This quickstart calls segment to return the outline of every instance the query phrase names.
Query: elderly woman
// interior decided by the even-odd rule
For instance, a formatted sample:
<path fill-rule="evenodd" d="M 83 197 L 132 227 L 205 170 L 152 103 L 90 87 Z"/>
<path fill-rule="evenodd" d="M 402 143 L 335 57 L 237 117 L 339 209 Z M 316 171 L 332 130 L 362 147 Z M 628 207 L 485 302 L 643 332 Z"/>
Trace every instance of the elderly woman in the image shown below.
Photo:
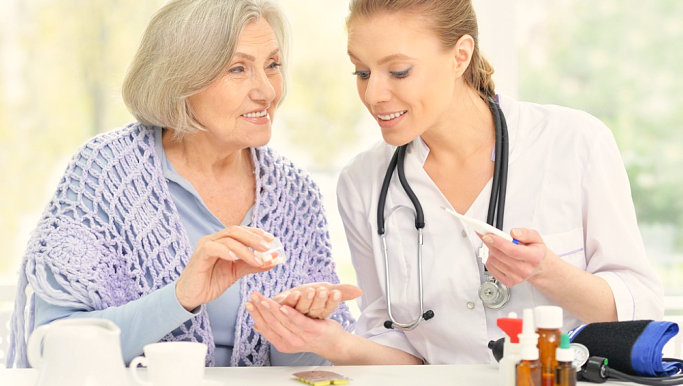
<path fill-rule="evenodd" d="M 26 366 L 26 338 L 35 327 L 62 318 L 106 318 L 121 327 L 122 352 L 126 361 L 141 353 L 145 343 L 184 340 L 205 342 L 208 346 L 207 365 L 240 366 L 319 364 L 325 360 L 313 354 L 279 354 L 255 329 L 244 304 L 253 290 L 271 297 L 292 287 L 313 282 L 337 283 L 320 192 L 309 176 L 265 145 L 270 140 L 272 119 L 285 90 L 283 68 L 287 42 L 282 14 L 267 0 L 176 0 L 163 7 L 150 22 L 123 86 L 124 101 L 139 121 L 86 142 L 73 158 L 31 238 L 22 266 L 13 319 L 8 366 Z M 322 296 L 291 304 L 314 318 L 329 316 L 350 330 L 354 322 L 342 300 L 359 295 L 338 284 L 308 285 Z M 275 237 L 282 241 L 286 258 L 279 266 L 257 252 L 265 252 Z M 27 301 L 25 290 L 29 284 L 36 295 Z"/>

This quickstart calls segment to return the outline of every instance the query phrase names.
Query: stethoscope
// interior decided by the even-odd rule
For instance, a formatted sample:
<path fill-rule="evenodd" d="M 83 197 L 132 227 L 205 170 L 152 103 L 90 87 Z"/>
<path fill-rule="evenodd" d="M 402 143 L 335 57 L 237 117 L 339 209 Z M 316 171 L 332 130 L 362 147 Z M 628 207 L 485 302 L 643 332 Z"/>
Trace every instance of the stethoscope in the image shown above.
<path fill-rule="evenodd" d="M 397 147 L 391 159 L 384 178 L 378 202 L 377 222 L 379 235 L 381 240 L 385 266 L 386 300 L 387 311 L 389 318 L 384 324 L 387 329 L 396 328 L 404 330 L 411 330 L 417 327 L 422 320 L 428 320 L 434 317 L 433 310 L 424 311 L 423 296 L 422 258 L 424 215 L 420 202 L 408 183 L 404 171 L 405 156 L 408 144 Z M 415 227 L 417 231 L 417 255 L 419 310 L 417 318 L 407 323 L 398 322 L 392 312 L 391 289 L 389 269 L 389 261 L 385 234 L 384 217 L 384 209 L 390 182 L 396 169 L 400 183 L 415 209 Z M 494 169 L 491 193 L 487 216 L 487 223 L 493 226 L 495 221 L 495 227 L 502 230 L 504 213 L 508 164 L 508 138 L 506 122 L 501 108 L 494 100 L 489 98 L 488 103 L 494 117 L 495 129 Z M 484 266 L 484 277 L 479 289 L 479 296 L 486 308 L 498 309 L 504 306 L 510 298 L 510 289 L 498 281 Z M 478 257 L 483 258 L 488 256 L 488 249 L 483 245 L 479 250 Z"/>

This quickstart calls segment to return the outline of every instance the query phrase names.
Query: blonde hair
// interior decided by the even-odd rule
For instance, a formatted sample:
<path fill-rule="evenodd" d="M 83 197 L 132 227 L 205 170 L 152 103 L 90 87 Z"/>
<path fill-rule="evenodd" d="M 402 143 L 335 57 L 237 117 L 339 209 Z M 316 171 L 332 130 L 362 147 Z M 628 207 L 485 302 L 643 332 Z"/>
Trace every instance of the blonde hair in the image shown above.
<path fill-rule="evenodd" d="M 283 73 L 288 44 L 288 38 L 285 19 L 280 10 L 270 0 L 175 0 L 166 5 L 155 14 L 147 27 L 137 52 L 124 80 L 122 89 L 123 99 L 129 110 L 144 125 L 174 128 L 178 136 L 204 128 L 196 119 L 188 102 L 188 98 L 205 88 L 229 65 L 242 30 L 248 23 L 263 17 L 273 30 L 280 47 Z"/>
<path fill-rule="evenodd" d="M 464 74 L 466 83 L 479 92 L 485 100 L 495 95 L 495 86 L 491 76 L 495 72 L 493 68 L 480 52 L 478 38 L 478 26 L 475 12 L 470 0 L 351 0 L 349 7 L 350 12 L 347 21 L 347 26 L 357 17 L 369 17 L 378 13 L 387 12 L 391 13 L 404 11 L 423 16 L 440 40 L 444 48 L 452 48 L 463 35 L 471 35 L 475 43 L 470 64 Z"/>

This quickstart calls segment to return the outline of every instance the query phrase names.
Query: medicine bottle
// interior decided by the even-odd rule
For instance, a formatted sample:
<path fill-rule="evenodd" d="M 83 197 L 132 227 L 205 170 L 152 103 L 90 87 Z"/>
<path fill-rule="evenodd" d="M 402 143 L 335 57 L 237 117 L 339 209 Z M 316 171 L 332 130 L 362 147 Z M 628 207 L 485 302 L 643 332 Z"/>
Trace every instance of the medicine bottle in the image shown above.
<path fill-rule="evenodd" d="M 518 335 L 520 340 L 521 350 L 520 354 L 521 360 L 516 366 L 516 372 L 515 377 L 517 386 L 540 386 L 542 381 L 541 368 L 541 364 L 539 360 L 539 351 L 537 347 L 538 335 L 533 332 L 533 312 L 530 308 L 523 311 L 523 332 Z"/>
<path fill-rule="evenodd" d="M 497 319 L 497 326 L 503 330 L 506 335 L 504 341 L 503 357 L 499 360 L 499 372 L 500 376 L 499 380 L 501 386 L 514 386 L 516 381 L 516 366 L 520 359 L 520 351 L 521 349 L 518 335 L 522 332 L 523 320 L 516 317 L 518 316 L 512 311 L 507 318 L 501 318 Z"/>
<path fill-rule="evenodd" d="M 576 368 L 573 364 L 574 357 L 574 353 L 570 347 L 569 338 L 567 334 L 563 333 L 561 336 L 561 342 L 556 351 L 556 359 L 558 363 L 555 369 L 554 386 L 576 386 Z"/>
<path fill-rule="evenodd" d="M 554 306 L 537 306 L 534 310 L 536 332 L 539 336 L 538 339 L 539 359 L 541 363 L 542 379 L 542 386 L 554 386 L 554 372 L 557 365 L 556 356 L 556 350 L 560 343 L 561 335 L 561 329 L 563 322 L 562 308 Z"/>

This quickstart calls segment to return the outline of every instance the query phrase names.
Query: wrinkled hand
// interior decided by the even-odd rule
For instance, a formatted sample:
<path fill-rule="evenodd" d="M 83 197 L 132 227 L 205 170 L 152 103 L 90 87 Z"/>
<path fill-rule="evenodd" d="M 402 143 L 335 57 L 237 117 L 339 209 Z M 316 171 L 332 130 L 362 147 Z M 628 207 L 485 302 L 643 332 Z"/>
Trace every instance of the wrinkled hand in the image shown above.
<path fill-rule="evenodd" d="M 346 284 L 333 284 L 325 282 L 318 282 L 301 285 L 276 295 L 273 300 L 281 305 L 286 305 L 309 317 L 319 319 L 325 319 L 329 317 L 339 305 L 342 302 L 354 299 L 360 296 L 362 292 L 357 286 Z"/>
<path fill-rule="evenodd" d="M 250 249 L 262 252 L 268 250 L 268 243 L 274 239 L 273 235 L 256 228 L 241 226 L 230 226 L 218 232 L 203 237 L 199 240 L 191 258 L 178 279 L 176 286 L 176 295 L 181 305 L 189 311 L 218 297 L 229 287 L 243 276 L 252 273 L 266 271 L 274 266 L 270 263 L 264 264 L 260 257 L 256 256 Z"/>
<path fill-rule="evenodd" d="M 246 303 L 246 308 L 254 320 L 254 329 L 258 332 L 281 352 L 286 353 L 312 352 L 326 358 L 330 352 L 336 352 L 342 343 L 346 332 L 339 323 L 331 319 L 312 319 L 302 314 L 295 309 L 286 305 L 282 305 L 254 291 L 251 296 L 251 301 Z"/>
<path fill-rule="evenodd" d="M 540 274 L 550 252 L 537 231 L 524 228 L 516 228 L 511 231 L 512 237 L 518 240 L 521 244 L 517 245 L 502 238 L 491 234 L 480 236 L 485 244 L 489 249 L 489 255 L 486 266 L 490 273 L 503 284 L 510 287 L 531 279 Z"/>

